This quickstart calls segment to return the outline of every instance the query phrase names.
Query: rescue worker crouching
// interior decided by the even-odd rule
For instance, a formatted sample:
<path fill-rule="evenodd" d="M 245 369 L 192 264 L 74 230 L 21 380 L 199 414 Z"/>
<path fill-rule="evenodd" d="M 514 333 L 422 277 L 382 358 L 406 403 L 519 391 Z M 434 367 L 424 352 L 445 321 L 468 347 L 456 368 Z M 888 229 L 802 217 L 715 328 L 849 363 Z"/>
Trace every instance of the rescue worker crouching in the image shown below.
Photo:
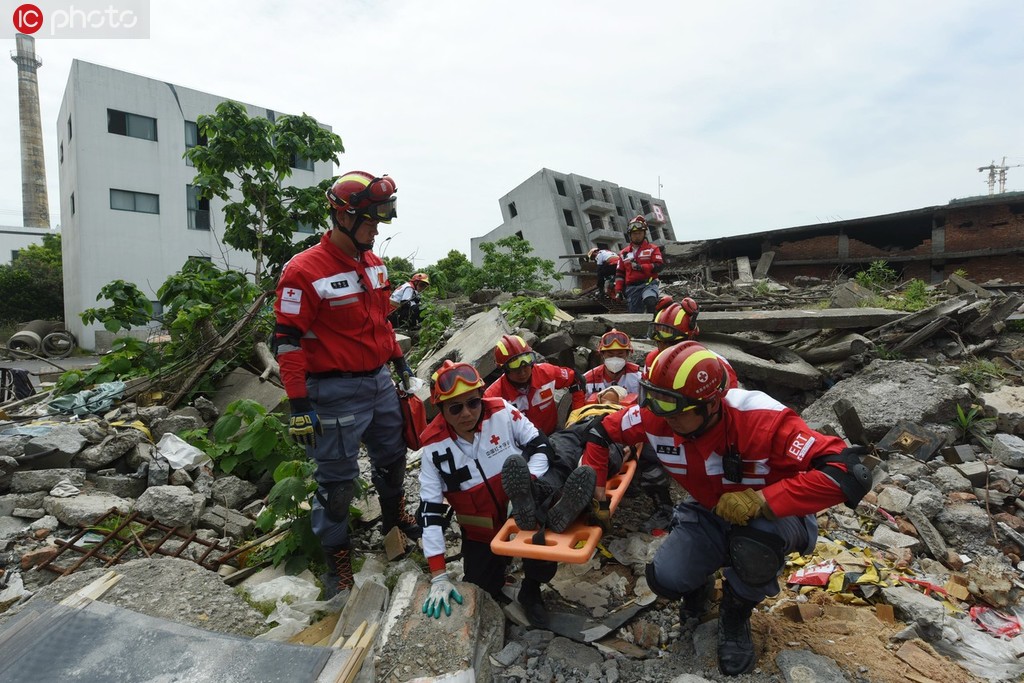
<path fill-rule="evenodd" d="M 815 432 L 793 411 L 762 392 L 728 388 L 729 375 L 720 358 L 695 342 L 685 342 L 659 352 L 641 386 L 640 404 L 607 417 L 589 433 L 583 462 L 594 467 L 598 475 L 596 498 L 606 496 L 601 475 L 610 444 L 648 441 L 669 473 L 696 499 L 676 505 L 671 532 L 646 569 L 648 585 L 661 597 L 680 601 L 680 618 L 683 623 L 702 613 L 708 579 L 721 567 L 725 579 L 718 630 L 718 666 L 723 675 L 737 675 L 751 671 L 757 662 L 749 622 L 752 611 L 766 596 L 778 594 L 777 577 L 789 552 L 811 552 L 817 537 L 816 513 L 842 501 L 854 507 L 870 488 L 870 474 L 859 458 L 865 449 L 847 446 L 842 439 Z"/>
<path fill-rule="evenodd" d="M 395 328 L 402 328 L 412 330 L 420 329 L 420 307 L 421 295 L 430 285 L 429 276 L 424 273 L 415 273 L 409 281 L 397 287 L 391 295 L 390 299 L 393 310 L 389 318 Z"/>
<path fill-rule="evenodd" d="M 446 571 L 444 530 L 447 516 L 445 501 L 454 509 L 461 529 L 465 580 L 480 587 L 501 603 L 506 601 L 502 591 L 510 558 L 493 554 L 489 545 L 507 518 L 507 506 L 511 502 L 514 517 L 522 530 L 536 529 L 543 522 L 555 531 L 564 531 L 592 499 L 596 475 L 590 467 L 576 467 L 576 461 L 552 467 L 552 448 L 547 438 L 517 409 L 501 398 L 483 398 L 484 381 L 471 365 L 445 361 L 432 377 L 431 399 L 440 410 L 422 435 L 423 455 L 421 466 L 419 519 L 424 529 L 423 546 L 432 577 L 431 589 L 421 611 L 433 617 L 451 613 L 451 601 L 462 602 Z M 558 566 L 553 562 L 524 559 L 524 576 L 518 597 L 532 626 L 547 627 L 548 616 L 541 594 L 541 584 L 551 580 Z M 566 477 L 565 467 L 573 469 Z"/>
<path fill-rule="evenodd" d="M 596 296 L 601 297 L 614 298 L 614 282 L 619 260 L 619 255 L 611 250 L 599 247 L 593 247 L 588 252 L 586 259 L 596 263 Z"/>

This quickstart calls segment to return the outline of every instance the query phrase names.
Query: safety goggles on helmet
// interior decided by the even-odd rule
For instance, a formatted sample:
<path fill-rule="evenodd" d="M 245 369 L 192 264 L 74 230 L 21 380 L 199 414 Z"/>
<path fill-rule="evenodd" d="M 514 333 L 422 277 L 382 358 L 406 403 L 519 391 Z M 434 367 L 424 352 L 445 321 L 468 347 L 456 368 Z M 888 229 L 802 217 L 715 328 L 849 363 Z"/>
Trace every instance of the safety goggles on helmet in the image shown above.
<path fill-rule="evenodd" d="M 436 403 L 452 398 L 474 389 L 481 388 L 484 384 L 478 372 L 471 365 L 463 363 L 457 363 L 443 369 L 434 375 L 434 385 L 432 389 L 432 397 Z"/>
<path fill-rule="evenodd" d="M 696 408 L 706 402 L 695 400 L 680 393 L 655 386 L 647 380 L 641 380 L 638 401 L 640 406 L 648 409 L 657 416 L 666 417 L 675 415 Z"/>
<path fill-rule="evenodd" d="M 631 350 L 631 342 L 629 336 L 625 333 L 617 330 L 613 330 L 604 334 L 601 338 L 599 344 L 599 351 L 614 350 Z"/>
<path fill-rule="evenodd" d="M 357 215 L 361 216 L 366 219 L 383 223 L 390 223 L 397 215 L 397 198 L 393 197 L 385 201 L 373 204 L 365 208 L 354 211 Z"/>
<path fill-rule="evenodd" d="M 482 403 L 482 399 L 478 397 L 469 399 L 463 403 L 453 403 L 445 402 L 443 405 L 444 408 L 450 415 L 454 416 L 458 415 L 465 409 L 472 411 L 473 410 L 479 409 Z"/>
<path fill-rule="evenodd" d="M 510 358 L 505 365 L 505 370 L 517 370 L 526 367 L 532 367 L 536 362 L 536 357 L 533 352 L 529 352 Z"/>
<path fill-rule="evenodd" d="M 660 323 L 650 323 L 648 327 L 648 337 L 655 342 L 669 343 L 673 343 L 686 340 L 687 336 L 671 325 Z"/>

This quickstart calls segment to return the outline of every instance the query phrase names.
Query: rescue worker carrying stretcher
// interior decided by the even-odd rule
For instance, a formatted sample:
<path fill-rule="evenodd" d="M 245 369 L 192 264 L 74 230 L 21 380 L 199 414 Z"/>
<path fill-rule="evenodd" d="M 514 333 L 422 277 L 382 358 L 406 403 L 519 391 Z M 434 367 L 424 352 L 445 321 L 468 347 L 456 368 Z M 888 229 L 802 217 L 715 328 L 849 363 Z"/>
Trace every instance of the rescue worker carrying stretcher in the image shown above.
<path fill-rule="evenodd" d="M 749 621 L 753 608 L 766 597 L 778 594 L 777 577 L 789 552 L 812 552 L 817 538 L 816 513 L 842 501 L 854 508 L 870 488 L 870 473 L 861 460 L 863 447 L 848 447 L 842 439 L 812 431 L 796 413 L 762 392 L 728 388 L 729 375 L 720 358 L 695 342 L 684 342 L 660 352 L 652 363 L 648 377 L 641 382 L 640 404 L 608 416 L 590 430 L 582 463 L 594 467 L 597 475 L 596 499 L 604 500 L 609 445 L 648 442 L 667 470 L 695 499 L 676 505 L 670 534 L 645 570 L 649 587 L 659 596 L 680 601 L 681 624 L 702 614 L 708 595 L 709 578 L 722 566 L 725 582 L 718 629 L 718 667 L 724 675 L 738 675 L 753 670 L 756 659 Z"/>

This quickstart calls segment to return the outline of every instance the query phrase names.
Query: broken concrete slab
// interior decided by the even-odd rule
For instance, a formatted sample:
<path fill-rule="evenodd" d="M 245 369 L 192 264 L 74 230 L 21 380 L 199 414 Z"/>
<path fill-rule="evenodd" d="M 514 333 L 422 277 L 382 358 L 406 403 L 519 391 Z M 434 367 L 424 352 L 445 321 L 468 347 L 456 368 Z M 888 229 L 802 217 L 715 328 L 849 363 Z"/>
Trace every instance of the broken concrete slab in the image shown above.
<path fill-rule="evenodd" d="M 73 527 L 83 527 L 87 526 L 113 508 L 121 514 L 127 514 L 131 511 L 134 501 L 117 497 L 106 493 L 95 493 L 75 496 L 70 498 L 59 498 L 48 496 L 43 501 L 44 509 L 65 525 Z"/>
<path fill-rule="evenodd" d="M 948 548 L 941 534 L 932 524 L 925 513 L 917 509 L 911 508 L 906 511 L 907 519 L 914 525 L 919 537 L 933 558 L 941 562 L 945 562 L 948 554 Z"/>
<path fill-rule="evenodd" d="M 214 503 L 228 508 L 237 509 L 257 495 L 257 488 L 254 484 L 233 475 L 225 475 L 214 480 L 211 491 L 211 498 Z"/>
<path fill-rule="evenodd" d="M 223 414 L 227 406 L 234 401 L 243 398 L 256 401 L 270 412 L 278 412 L 283 403 L 287 400 L 287 395 L 283 388 L 273 381 L 261 381 L 259 375 L 242 368 L 237 368 L 232 371 L 218 383 L 212 400 L 218 411 Z"/>
<path fill-rule="evenodd" d="M 215 506 L 204 511 L 199 519 L 199 526 L 214 530 L 220 535 L 238 539 L 244 538 L 251 534 L 256 525 L 254 521 L 235 511 L 219 506 Z"/>
<path fill-rule="evenodd" d="M 894 531 L 883 525 L 879 525 L 875 530 L 872 539 L 875 543 L 892 548 L 908 548 L 913 550 L 917 548 L 921 545 L 921 541 L 917 538 Z"/>
<path fill-rule="evenodd" d="M 874 291 L 858 283 L 854 280 L 848 280 L 836 287 L 830 299 L 829 306 L 836 309 L 845 308 L 858 308 L 862 303 L 871 301 L 877 296 Z"/>
<path fill-rule="evenodd" d="M 59 467 L 66 467 L 74 456 L 88 445 L 88 440 L 81 434 L 77 425 L 66 423 L 62 423 L 52 426 L 52 430 L 41 436 L 35 437 L 25 444 L 24 453 L 26 457 L 18 460 L 23 468 L 32 469 Z M 41 454 L 51 450 L 48 463 L 40 465 Z M 34 459 L 34 455 L 40 456 Z"/>
<path fill-rule="evenodd" d="M 134 429 L 126 429 L 107 436 L 98 444 L 90 446 L 78 453 L 72 461 L 74 465 L 91 471 L 106 467 L 140 444 L 145 437 L 141 431 Z"/>
<path fill-rule="evenodd" d="M 726 358 L 736 371 L 740 382 L 756 382 L 799 389 L 812 389 L 820 386 L 822 379 L 821 373 L 791 350 L 785 348 L 738 338 L 728 338 L 724 335 L 709 335 L 703 335 L 700 341 L 705 347 Z"/>
<path fill-rule="evenodd" d="M 1017 469 L 1024 469 L 1024 439 L 1012 434 L 995 434 L 992 439 L 991 446 L 991 453 L 993 457 L 1001 463 L 1009 467 Z"/>
<path fill-rule="evenodd" d="M 123 498 L 137 498 L 143 494 L 148 485 L 147 478 L 133 475 L 95 475 L 91 480 L 97 491 L 105 492 Z"/>
<path fill-rule="evenodd" d="M 11 492 L 19 493 L 48 492 L 62 480 L 66 480 L 78 488 L 84 486 L 86 479 L 86 472 L 82 469 L 56 469 L 21 471 L 14 472 L 11 479 Z"/>
<path fill-rule="evenodd" d="M 995 417 L 997 430 L 1003 432 L 1019 435 L 1024 435 L 1024 387 L 1006 385 L 992 392 L 983 394 L 979 398 L 986 408 L 984 413 L 988 417 Z"/>
<path fill-rule="evenodd" d="M 877 448 L 883 452 L 897 451 L 911 456 L 924 462 L 928 461 L 945 443 L 945 438 L 910 421 L 900 419 L 896 424 L 878 443 Z"/>
<path fill-rule="evenodd" d="M 476 367 L 482 377 L 486 377 L 497 369 L 494 357 L 494 347 L 500 341 L 502 336 L 513 332 L 498 308 L 492 308 L 469 318 L 461 329 L 452 336 L 441 349 L 422 360 L 417 367 L 416 376 L 428 382 L 433 371 L 446 359 L 468 363 Z"/>
<path fill-rule="evenodd" d="M 834 660 L 816 654 L 808 650 L 793 650 L 782 650 L 776 657 L 775 661 L 787 683 L 849 683 L 849 679 L 845 676 Z"/>
<path fill-rule="evenodd" d="M 192 491 L 185 487 L 177 486 L 157 486 L 148 488 L 139 499 L 135 502 L 134 509 L 139 514 L 171 527 L 188 526 L 192 523 L 193 513 L 193 504 Z"/>

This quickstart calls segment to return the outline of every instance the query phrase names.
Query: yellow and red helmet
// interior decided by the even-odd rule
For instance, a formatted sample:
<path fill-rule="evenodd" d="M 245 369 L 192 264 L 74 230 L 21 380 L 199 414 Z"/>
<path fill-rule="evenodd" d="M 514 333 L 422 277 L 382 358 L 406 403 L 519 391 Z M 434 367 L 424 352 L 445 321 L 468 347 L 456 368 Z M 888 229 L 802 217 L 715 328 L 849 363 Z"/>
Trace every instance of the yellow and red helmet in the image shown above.
<path fill-rule="evenodd" d="M 724 396 L 727 390 L 728 374 L 724 365 L 717 355 L 696 342 L 688 341 L 670 347 L 659 353 L 651 364 L 647 379 L 641 380 L 640 404 L 658 415 L 665 416 L 673 415 L 696 408 L 708 406 Z"/>
<path fill-rule="evenodd" d="M 397 199 L 395 195 L 397 187 L 393 179 L 386 175 L 378 177 L 364 171 L 351 171 L 339 177 L 326 192 L 326 196 L 332 208 L 379 222 L 388 223 L 397 216 Z"/>
<path fill-rule="evenodd" d="M 696 321 L 700 308 L 694 299 L 687 297 L 676 303 L 671 303 L 661 308 L 656 314 L 648 329 L 648 337 L 656 342 L 673 343 L 695 338 L 700 331 Z"/>
<path fill-rule="evenodd" d="M 498 366 L 503 367 L 513 360 L 528 354 L 531 361 L 535 360 L 532 348 L 521 336 L 515 335 L 504 335 L 494 349 L 494 355 L 495 361 Z"/>
<path fill-rule="evenodd" d="M 644 216 L 642 215 L 638 215 L 629 221 L 627 228 L 627 233 L 639 230 L 646 232 L 648 228 L 648 225 Z"/>
<path fill-rule="evenodd" d="M 424 273 L 416 273 L 410 278 L 410 282 L 414 284 L 421 283 L 428 287 L 430 284 L 429 276 Z"/>
<path fill-rule="evenodd" d="M 598 346 L 598 352 L 617 350 L 622 350 L 633 351 L 630 337 L 626 333 L 613 328 L 613 329 L 603 335 L 600 340 Z"/>
<path fill-rule="evenodd" d="M 447 359 L 431 376 L 431 402 L 435 404 L 457 397 L 470 391 L 484 387 L 484 382 L 477 371 L 472 365 L 465 363 L 456 363 Z"/>

